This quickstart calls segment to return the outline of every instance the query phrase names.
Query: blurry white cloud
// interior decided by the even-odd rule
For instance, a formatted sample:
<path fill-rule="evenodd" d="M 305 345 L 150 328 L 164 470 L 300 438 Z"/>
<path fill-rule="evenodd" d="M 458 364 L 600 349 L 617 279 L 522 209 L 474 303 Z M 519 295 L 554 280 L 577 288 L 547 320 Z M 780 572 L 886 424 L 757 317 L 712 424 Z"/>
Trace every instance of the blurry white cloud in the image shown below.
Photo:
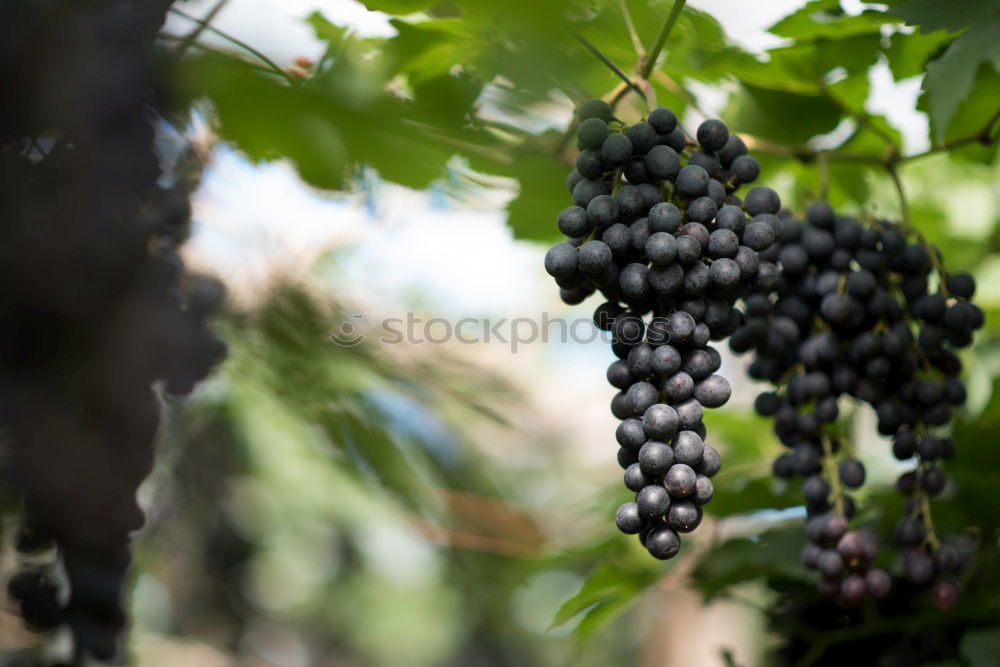
<path fill-rule="evenodd" d="M 191 242 L 185 246 L 185 255 L 193 265 L 218 274 L 239 292 L 253 292 L 266 285 L 275 273 L 292 271 L 309 266 L 322 251 L 358 240 L 368 215 L 349 196 L 324 193 L 305 186 L 291 164 L 286 161 L 255 165 L 238 153 L 222 144 L 213 149 L 211 161 L 204 172 L 201 184 L 193 199 L 193 230 Z"/>
<path fill-rule="evenodd" d="M 720 22 L 730 39 L 753 52 L 759 52 L 780 45 L 786 41 L 767 32 L 767 28 L 802 5 L 802 0 L 769 0 L 765 2 L 749 2 L 745 0 L 690 0 L 687 4 L 692 7 L 709 13 Z"/>
<path fill-rule="evenodd" d="M 301 55 L 316 61 L 324 52 L 324 43 L 316 38 L 312 29 L 303 19 L 316 10 L 336 24 L 349 27 L 360 37 L 387 37 L 395 34 L 386 14 L 367 10 L 363 5 L 355 0 L 231 0 L 212 21 L 212 26 L 227 34 L 247 43 L 281 65 L 288 65 Z M 191 0 L 177 5 L 182 11 L 196 17 L 204 17 L 219 0 Z M 170 14 L 165 30 L 174 34 L 186 34 L 196 26 L 193 22 L 175 14 Z M 209 31 L 205 31 L 199 39 L 205 43 L 229 49 L 234 48 L 230 42 Z"/>

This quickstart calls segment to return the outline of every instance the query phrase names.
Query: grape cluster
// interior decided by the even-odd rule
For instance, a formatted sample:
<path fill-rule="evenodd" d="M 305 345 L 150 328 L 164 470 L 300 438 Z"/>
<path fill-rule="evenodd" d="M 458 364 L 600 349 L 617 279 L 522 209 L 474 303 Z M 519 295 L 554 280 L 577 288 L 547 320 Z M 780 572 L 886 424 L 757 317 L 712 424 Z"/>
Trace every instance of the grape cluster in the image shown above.
<path fill-rule="evenodd" d="M 653 557 L 671 559 L 680 549 L 679 534 L 695 529 L 702 519 L 702 506 L 713 497 L 711 478 L 722 467 L 719 453 L 706 443 L 702 409 L 725 405 L 732 391 L 727 380 L 718 373 L 722 358 L 709 342 L 726 338 L 741 325 L 735 302 L 745 294 L 774 289 L 780 276 L 774 263 L 759 258 L 778 238 L 780 201 L 775 191 L 761 186 L 748 191 L 744 202 L 733 194 L 740 185 L 754 181 L 759 173 L 759 162 L 747 154 L 745 143 L 718 120 L 706 120 L 697 129 L 695 142 L 684 133 L 670 109 L 657 108 L 643 121 L 627 126 L 615 118 L 609 104 L 593 99 L 579 106 L 578 157 L 567 184 L 574 202 L 558 214 L 557 226 L 569 239 L 552 247 L 545 256 L 545 268 L 558 282 L 564 302 L 574 306 L 599 291 L 606 300 L 593 315 L 597 327 L 612 334 L 614 361 L 607 371 L 608 382 L 620 391 L 612 400 L 611 411 L 621 422 L 616 430 L 619 463 L 624 470 L 625 486 L 637 495 L 618 509 L 615 520 L 620 531 L 638 535 Z"/>
<path fill-rule="evenodd" d="M 897 524 L 897 538 L 910 549 L 904 559 L 907 579 L 917 585 L 927 584 L 938 574 L 933 597 L 941 607 L 953 603 L 956 589 L 947 576 L 958 566 L 951 547 L 940 543 L 931 530 L 927 499 L 941 493 L 947 481 L 939 462 L 956 454 L 954 441 L 938 432 L 951 421 L 953 409 L 965 401 L 967 391 L 958 376 L 962 367 L 954 350 L 972 343 L 973 331 L 983 325 L 983 312 L 969 301 L 976 287 L 973 278 L 965 273 L 945 274 L 938 252 L 908 227 L 879 220 L 868 222 L 837 214 L 825 201 L 810 205 L 804 223 L 783 210 L 780 239 L 762 255 L 778 263 L 782 272 L 774 290 L 745 297 L 745 319 L 729 340 L 735 353 L 755 352 L 748 374 L 777 385 L 777 390 L 760 393 L 754 405 L 759 414 L 773 418 L 776 436 L 790 450 L 774 460 L 774 475 L 784 478 L 802 475 L 811 542 L 803 554 L 804 562 L 824 574 L 819 588 L 848 605 L 869 594 L 876 598 L 887 594 L 885 575 L 879 570 L 867 570 L 877 548 L 870 535 L 846 529 L 856 509 L 853 499 L 843 491 L 860 487 L 865 479 L 865 465 L 845 452 L 833 426 L 840 414 L 840 398 L 847 395 L 874 408 L 880 433 L 893 438 L 893 452 L 900 461 L 915 460 L 915 469 L 900 476 L 898 488 L 909 497 L 906 515 Z"/>
<path fill-rule="evenodd" d="M 185 395 L 225 354 L 225 346 L 206 326 L 224 296 L 219 283 L 187 274 L 178 252 L 190 229 L 189 184 L 161 169 L 153 121 L 172 111 L 159 78 L 154 46 L 170 0 L 98 0 L 86 3 L 15 0 L 0 8 L 0 278 L 0 330 L 0 467 L 5 513 L 17 514 L 24 527 L 18 550 L 28 553 L 45 544 L 44 565 L 33 560 L 7 584 L 28 625 L 40 631 L 64 627 L 77 663 L 115 658 L 127 623 L 125 594 L 130 557 L 130 534 L 142 526 L 144 517 L 136 498 L 137 489 L 152 468 L 164 394 Z M 50 576 L 61 567 L 64 579 Z"/>
<path fill-rule="evenodd" d="M 879 552 L 879 537 L 872 531 L 865 528 L 848 531 L 848 519 L 844 513 L 832 511 L 812 517 L 807 524 L 807 536 L 809 541 L 802 552 L 802 562 L 809 568 L 819 571 L 822 577 L 818 587 L 822 594 L 836 599 L 841 606 L 848 607 L 856 605 L 867 597 L 882 599 L 889 595 L 892 584 L 891 575 L 884 569 L 872 566 Z"/>

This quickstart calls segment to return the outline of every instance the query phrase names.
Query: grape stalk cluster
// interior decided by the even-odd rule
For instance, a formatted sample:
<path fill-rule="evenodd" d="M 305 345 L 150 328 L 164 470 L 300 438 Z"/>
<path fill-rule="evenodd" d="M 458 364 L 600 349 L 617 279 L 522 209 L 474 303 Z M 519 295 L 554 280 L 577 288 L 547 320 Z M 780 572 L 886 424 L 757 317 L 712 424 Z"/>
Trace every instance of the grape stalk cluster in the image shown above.
<path fill-rule="evenodd" d="M 821 574 L 819 590 L 849 607 L 867 597 L 882 598 L 889 594 L 891 578 L 883 569 L 872 566 L 879 549 L 875 534 L 863 528 L 849 529 L 857 507 L 848 492 L 863 485 L 866 475 L 864 464 L 850 453 L 835 428 L 844 396 L 874 408 L 880 434 L 891 437 L 894 457 L 913 464 L 898 480 L 898 489 L 907 497 L 906 512 L 896 525 L 896 538 L 904 548 L 904 576 L 913 586 L 932 584 L 931 599 L 942 609 L 952 606 L 958 591 L 952 576 L 961 560 L 953 546 L 941 543 L 934 531 L 928 499 L 940 494 L 948 482 L 940 463 L 956 454 L 955 442 L 946 435 L 955 408 L 966 401 L 966 389 L 959 376 L 962 367 L 955 350 L 969 345 L 984 320 L 983 311 L 971 302 L 976 283 L 968 273 L 946 273 L 939 252 L 909 227 L 881 220 L 862 220 L 837 214 L 823 201 L 810 205 L 803 223 L 786 211 L 780 213 L 781 233 L 777 243 L 763 254 L 780 265 L 781 273 L 775 288 L 745 297 L 745 319 L 729 340 L 736 353 L 754 352 L 748 374 L 777 386 L 757 396 L 755 411 L 774 420 L 774 432 L 787 450 L 774 461 L 773 472 L 779 478 L 803 477 L 802 489 L 809 518 L 803 562 Z"/>
<path fill-rule="evenodd" d="M 636 534 L 655 558 L 668 559 L 679 553 L 681 533 L 693 531 L 702 520 L 702 506 L 713 498 L 712 478 L 722 466 L 718 451 L 706 443 L 703 408 L 719 408 L 730 399 L 731 385 L 718 373 L 722 359 L 710 342 L 724 339 L 738 328 L 742 320 L 734 305 L 744 294 L 776 288 L 780 276 L 774 262 L 760 259 L 781 233 L 779 196 L 767 187 L 752 188 L 741 201 L 733 192 L 758 178 L 760 167 L 741 139 L 718 120 L 703 121 L 693 139 L 682 130 L 673 111 L 660 107 L 632 126 L 616 119 L 608 103 L 591 99 L 578 108 L 578 158 L 567 184 L 574 203 L 557 214 L 557 227 L 568 238 L 545 253 L 545 269 L 558 282 L 563 302 L 575 306 L 599 291 L 606 301 L 593 314 L 596 326 L 612 334 L 612 350 L 617 359 L 608 367 L 607 380 L 620 391 L 611 402 L 611 412 L 621 421 L 615 433 L 625 485 L 636 497 L 617 509 L 616 524 L 623 533 Z"/>

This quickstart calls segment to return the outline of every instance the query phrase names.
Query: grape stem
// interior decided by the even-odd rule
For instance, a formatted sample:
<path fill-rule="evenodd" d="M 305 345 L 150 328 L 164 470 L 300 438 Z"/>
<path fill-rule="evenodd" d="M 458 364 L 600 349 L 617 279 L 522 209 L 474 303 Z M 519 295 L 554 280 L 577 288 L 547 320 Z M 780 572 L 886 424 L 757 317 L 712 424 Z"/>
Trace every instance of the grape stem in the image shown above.
<path fill-rule="evenodd" d="M 640 60 L 644 56 L 645 50 L 640 38 L 637 32 L 633 18 L 625 0 L 619 0 L 619 6 L 628 32 L 637 56 Z"/>
<path fill-rule="evenodd" d="M 620 167 L 615 169 L 614 176 L 614 180 L 612 186 L 612 196 L 617 193 L 618 190 L 621 185 L 622 174 L 624 169 Z"/>
<path fill-rule="evenodd" d="M 183 37 L 175 52 L 177 57 L 182 57 L 186 52 L 197 40 L 206 28 L 216 17 L 224 7 L 228 4 L 229 0 L 219 0 L 202 19 L 190 33 Z"/>
<path fill-rule="evenodd" d="M 603 64 L 620 78 L 626 85 L 630 89 L 637 93 L 645 99 L 645 93 L 637 84 L 630 79 L 628 75 L 615 64 L 593 44 L 581 34 L 575 30 L 570 29 L 575 38 Z"/>
<path fill-rule="evenodd" d="M 669 91 L 684 100 L 688 106 L 692 108 L 702 116 L 708 118 L 709 116 L 699 105 L 695 97 L 684 88 L 674 79 L 660 69 L 651 75 Z"/>
<path fill-rule="evenodd" d="M 895 164 L 887 164 L 886 168 L 895 186 L 900 200 L 902 220 L 902 226 L 905 232 L 915 236 L 928 253 L 935 271 L 938 275 L 941 285 L 941 290 L 947 294 L 946 278 L 947 274 L 936 249 L 928 242 L 921 231 L 911 222 L 908 202 L 900 175 Z"/>
<path fill-rule="evenodd" d="M 299 83 L 296 79 L 261 52 L 245 42 L 210 25 L 208 21 L 196 17 L 186 12 L 175 7 L 170 7 L 169 11 L 198 24 L 205 30 L 214 34 L 251 54 L 267 65 L 269 69 L 283 78 L 291 85 L 295 86 Z"/>
<path fill-rule="evenodd" d="M 232 53 L 220 48 L 215 48 L 204 43 L 196 42 L 189 47 L 219 56 L 228 58 L 232 58 Z M 160 32 L 156 37 L 159 39 L 177 43 L 183 42 L 185 38 L 174 34 L 164 32 Z M 245 64 L 253 69 L 263 72 L 274 73 L 272 68 L 252 61 L 246 60 Z"/>
<path fill-rule="evenodd" d="M 828 157 L 824 154 L 820 154 L 817 159 L 819 178 L 819 199 L 824 200 L 828 199 L 829 187 L 829 182 L 830 170 Z"/>
<path fill-rule="evenodd" d="M 831 492 L 834 502 L 834 511 L 841 516 L 845 516 L 845 510 L 844 495 L 836 465 L 829 436 L 824 434 L 821 439 L 823 448 L 823 462 L 827 479 L 831 487 Z"/>
<path fill-rule="evenodd" d="M 651 74 L 657 59 L 662 51 L 671 32 L 687 0 L 676 0 L 662 28 L 650 50 L 640 55 L 635 71 L 639 79 L 648 86 L 648 79 Z M 613 109 L 619 103 L 633 86 L 624 86 L 620 84 L 611 94 L 611 105 Z M 643 93 L 642 98 L 649 104 L 649 98 Z"/>
<path fill-rule="evenodd" d="M 894 138 L 877 125 L 868 114 L 854 110 L 836 95 L 833 92 L 827 85 L 821 83 L 820 88 L 824 95 L 829 100 L 843 113 L 855 119 L 859 125 L 866 127 L 888 145 L 889 153 L 886 158 L 887 161 L 892 160 L 898 157 L 899 150 Z"/>
<path fill-rule="evenodd" d="M 945 142 L 937 144 L 922 152 L 909 155 L 890 152 L 889 156 L 880 156 L 868 153 L 853 153 L 831 149 L 814 149 L 807 146 L 786 144 L 741 133 L 740 135 L 749 149 L 781 157 L 791 157 L 807 164 L 823 156 L 826 160 L 872 164 L 895 165 L 919 159 L 943 152 L 947 152 L 972 143 L 990 145 L 1000 140 L 1000 134 L 995 134 L 994 130 L 1000 118 L 999 108 L 980 131 Z"/>
<path fill-rule="evenodd" d="M 931 509 L 928 494 L 921 490 L 920 493 L 921 510 L 922 519 L 926 534 L 926 543 L 934 552 L 939 548 L 940 542 L 936 534 L 934 523 L 931 514 Z"/>
<path fill-rule="evenodd" d="M 637 70 L 641 77 L 645 79 L 649 77 L 661 52 L 664 47 L 669 36 L 680 15 L 683 8 L 687 0 L 676 0 L 673 6 L 651 49 L 640 60 Z"/>
<path fill-rule="evenodd" d="M 892 180 L 898 195 L 900 202 L 902 223 L 907 229 L 912 228 L 908 201 L 905 192 L 903 184 L 898 172 L 896 165 L 892 163 L 886 163 L 886 169 Z"/>

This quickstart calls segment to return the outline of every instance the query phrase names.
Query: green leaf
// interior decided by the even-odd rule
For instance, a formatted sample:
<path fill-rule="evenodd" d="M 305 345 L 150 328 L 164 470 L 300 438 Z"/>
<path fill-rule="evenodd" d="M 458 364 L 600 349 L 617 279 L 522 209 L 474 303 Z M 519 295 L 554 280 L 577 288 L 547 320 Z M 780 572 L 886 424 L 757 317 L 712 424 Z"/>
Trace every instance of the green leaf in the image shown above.
<path fill-rule="evenodd" d="M 852 73 L 865 70 L 876 62 L 881 52 L 881 37 L 877 34 L 860 34 L 837 39 L 822 38 L 811 42 L 803 42 L 769 51 L 770 64 L 786 75 L 802 77 L 817 81 L 825 77 L 834 70 Z"/>
<path fill-rule="evenodd" d="M 937 128 L 944 128 L 948 126 L 957 108 L 971 90 L 980 64 L 989 63 L 1000 72 L 1000 41 L 997 37 L 1000 32 L 1000 13 L 995 18 L 977 23 L 953 41 L 941 57 L 928 64 L 923 86 L 929 97 L 930 117 Z"/>
<path fill-rule="evenodd" d="M 768 52 L 769 60 L 764 63 L 748 56 L 726 54 L 720 57 L 725 58 L 729 72 L 743 83 L 772 90 L 809 95 L 818 95 L 821 91 L 821 84 L 834 70 L 861 75 L 876 62 L 881 51 L 879 34 L 861 34 L 839 39 L 820 38 L 815 41 L 798 43 L 785 47 L 773 49 Z"/>
<path fill-rule="evenodd" d="M 705 555 L 699 562 L 693 573 L 694 584 L 709 598 L 725 592 L 729 587 L 763 577 L 774 577 L 786 580 L 811 581 L 814 576 L 799 563 L 799 555 L 805 540 L 801 525 L 797 523 L 790 526 L 767 531 L 755 539 L 738 538 L 730 540 Z"/>
<path fill-rule="evenodd" d="M 396 61 L 397 71 L 406 73 L 415 81 L 446 75 L 457 65 L 465 65 L 476 60 L 484 46 L 461 19 L 444 19 L 415 23 L 394 19 L 389 22 L 397 29 L 397 35 L 386 42 L 385 49 L 388 56 Z"/>
<path fill-rule="evenodd" d="M 941 50 L 945 44 L 951 41 L 952 36 L 942 30 L 928 34 L 916 32 L 912 33 L 894 32 L 891 37 L 890 46 L 884 50 L 895 81 L 899 81 L 910 77 L 924 74 L 927 61 Z"/>
<path fill-rule="evenodd" d="M 556 613 L 550 626 L 552 628 L 562 625 L 592 606 L 609 598 L 613 598 L 621 589 L 620 577 L 614 572 L 605 567 L 594 571 L 583 583 L 579 591 L 572 597 L 564 602 Z"/>
<path fill-rule="evenodd" d="M 982 65 L 979 70 L 971 91 L 955 112 L 948 127 L 942 132 L 933 120 L 930 125 L 931 136 L 938 138 L 939 143 L 967 137 L 986 127 L 1000 110 L 1000 101 L 994 91 L 1000 89 L 1000 72 L 987 65 Z M 982 164 L 991 164 L 998 150 L 997 142 L 984 145 L 976 141 L 950 150 L 947 154 L 952 158 Z M 923 94 L 918 101 L 918 108 L 926 111 L 930 102 L 928 94 Z"/>
<path fill-rule="evenodd" d="M 741 94 L 734 95 L 726 115 L 731 126 L 740 131 L 781 142 L 802 143 L 815 135 L 829 132 L 837 126 L 842 112 L 823 95 L 804 95 L 762 88 L 744 83 Z"/>
<path fill-rule="evenodd" d="M 922 32 L 930 32 L 943 29 L 949 31 L 955 31 L 978 22 L 985 18 L 1000 14 L 1000 5 L 994 0 L 909 0 L 890 10 L 891 14 L 905 19 L 907 24 L 919 26 Z"/>
<path fill-rule="evenodd" d="M 348 31 L 345 27 L 339 26 L 331 22 L 327 19 L 318 11 L 314 11 L 306 18 L 306 22 L 311 25 L 317 38 L 328 43 L 328 48 L 335 48 L 339 47 Z"/>
<path fill-rule="evenodd" d="M 991 401 L 977 418 L 964 418 L 955 425 L 953 434 L 961 455 L 949 464 L 948 471 L 956 482 L 957 493 L 954 502 L 962 507 L 977 508 L 978 519 L 987 524 L 980 527 L 985 530 L 1000 527 L 1000 508 L 995 501 L 995 493 L 1000 483 L 1000 448 L 990 445 L 1000 439 L 1000 379 L 993 382 Z"/>
<path fill-rule="evenodd" d="M 321 101 L 301 88 L 293 88 L 242 63 L 214 57 L 185 60 L 182 80 L 192 98 L 208 95 L 217 114 L 223 137 L 253 161 L 259 161 L 289 158 L 306 181 L 320 187 L 334 188 L 341 185 L 348 156 L 343 138 L 335 125 L 331 123 Z"/>
<path fill-rule="evenodd" d="M 320 75 L 301 85 L 292 86 L 239 60 L 214 57 L 186 59 L 180 87 L 189 100 L 207 97 L 216 109 L 222 137 L 255 161 L 289 158 L 307 183 L 326 188 L 340 187 L 351 167 L 361 164 L 375 168 L 385 179 L 414 188 L 424 188 L 441 176 L 447 160 L 461 151 L 485 151 L 497 142 L 485 132 L 465 128 L 467 114 L 480 89 L 469 77 L 448 75 L 422 81 L 412 87 L 413 100 L 391 96 L 367 83 L 351 86 L 359 95 L 345 95 L 345 79 L 361 73 L 339 57 L 333 66 L 341 70 Z M 366 94 L 360 94 L 364 86 L 370 87 Z"/>
<path fill-rule="evenodd" d="M 716 491 L 712 503 L 706 506 L 706 511 L 714 516 L 722 517 L 765 510 L 781 510 L 802 505 L 802 496 L 799 490 L 787 482 L 774 480 L 769 469 L 757 471 L 760 476 L 751 478 L 746 470 L 737 469 L 733 474 L 721 475 L 714 480 Z"/>
<path fill-rule="evenodd" d="M 828 86 L 826 91 L 845 106 L 853 111 L 862 113 L 869 93 L 870 87 L 869 79 L 867 75 L 867 69 L 863 69 L 843 78 Z"/>
<path fill-rule="evenodd" d="M 895 146 L 901 146 L 901 136 L 899 131 L 891 125 L 885 116 L 866 114 L 867 123 L 858 123 L 855 131 L 837 148 L 851 153 L 877 155 L 884 153 L 890 147 L 886 139 L 890 139 Z M 879 129 L 877 133 L 872 127 Z"/>
<path fill-rule="evenodd" d="M 528 154 L 518 157 L 513 167 L 520 184 L 520 192 L 508 205 L 508 222 L 517 238 L 527 240 L 550 241 L 559 238 L 558 231 L 554 223 L 555 215 L 571 202 L 566 187 L 566 177 L 570 170 L 566 164 L 549 155 L 535 154 Z"/>
<path fill-rule="evenodd" d="M 995 665 L 997 657 L 1000 653 L 1000 630 L 978 630 L 965 633 L 961 645 L 961 653 L 973 667 L 984 667 Z"/>
<path fill-rule="evenodd" d="M 435 0 L 360 0 L 369 10 L 376 11 L 382 11 L 389 14 L 402 15 L 410 14 L 427 9 L 438 3 Z"/>
<path fill-rule="evenodd" d="M 867 10 L 856 16 L 845 15 L 838 0 L 813 0 L 792 14 L 782 19 L 767 30 L 777 36 L 802 40 L 822 37 L 841 38 L 855 34 L 878 33 L 884 24 L 898 22 L 900 18 L 872 10 Z"/>
<path fill-rule="evenodd" d="M 579 591 L 562 605 L 554 617 L 550 627 L 557 627 L 586 612 L 576 629 L 578 636 L 586 636 L 617 613 L 629 606 L 654 582 L 663 575 L 663 570 L 654 563 L 649 562 L 648 554 L 637 554 L 642 561 L 618 557 L 600 564 L 584 581 Z"/>

